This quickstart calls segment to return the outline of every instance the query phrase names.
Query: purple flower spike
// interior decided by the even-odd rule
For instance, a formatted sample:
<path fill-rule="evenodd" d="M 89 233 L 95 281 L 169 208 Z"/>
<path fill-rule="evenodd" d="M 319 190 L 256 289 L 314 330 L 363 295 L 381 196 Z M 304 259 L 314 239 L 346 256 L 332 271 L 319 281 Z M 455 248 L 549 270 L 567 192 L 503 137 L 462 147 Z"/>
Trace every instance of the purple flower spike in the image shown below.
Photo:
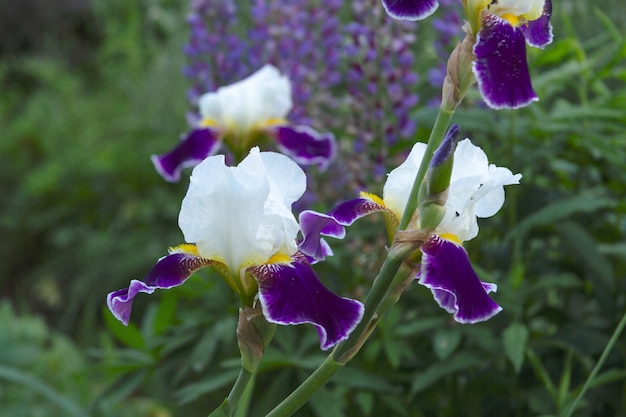
<path fill-rule="evenodd" d="M 526 57 L 524 33 L 522 29 L 511 25 L 504 19 L 494 15 L 485 13 L 483 17 L 483 26 L 478 35 L 474 50 L 476 60 L 473 64 L 473 69 L 482 97 L 491 108 L 498 109 L 508 108 L 513 109 L 525 106 L 538 99 L 532 87 Z"/>
<path fill-rule="evenodd" d="M 551 0 L 545 0 L 543 14 L 539 19 L 528 22 L 522 27 L 527 43 L 531 46 L 539 48 L 542 48 L 551 43 L 553 39 L 552 27 L 550 23 L 550 20 L 552 12 L 552 7 Z"/>
<path fill-rule="evenodd" d="M 382 3 L 388 15 L 396 19 L 403 20 L 421 20 L 429 16 L 435 12 L 439 5 L 438 0 L 382 0 Z"/>
<path fill-rule="evenodd" d="M 325 169 L 334 158 L 336 154 L 336 144 L 334 136 L 330 133 L 322 134 L 307 126 L 301 125 L 299 126 L 280 126 L 270 130 L 270 134 L 273 134 L 278 144 L 280 151 L 289 156 L 298 163 L 302 165 L 310 165 L 315 164 L 322 169 Z"/>
<path fill-rule="evenodd" d="M 199 269 L 209 265 L 215 262 L 204 258 L 187 253 L 182 253 L 178 252 L 166 256 L 159 259 L 157 263 L 148 273 L 142 281 L 138 280 L 132 280 L 128 288 L 109 293 L 107 297 L 107 304 L 112 314 L 125 325 L 128 325 L 134 298 L 140 292 L 151 294 L 157 289 L 169 289 L 180 285 L 194 272 Z"/>
<path fill-rule="evenodd" d="M 364 307 L 359 301 L 337 296 L 324 287 L 311 267 L 302 256 L 297 255 L 292 258 L 290 263 L 279 263 L 256 266 L 249 269 L 256 279 L 259 285 L 259 297 L 264 315 L 268 321 L 278 324 L 291 325 L 308 323 L 312 324 L 317 328 L 321 349 L 326 350 L 346 339 L 362 318 Z"/>
<path fill-rule="evenodd" d="M 209 128 L 199 128 L 193 130 L 184 138 L 180 142 L 174 149 L 167 153 L 162 155 L 153 155 L 151 159 L 158 173 L 168 182 L 175 182 L 179 181 L 182 168 L 195 166 L 209 156 L 215 153 L 219 147 L 221 142 L 219 141 L 218 132 Z"/>
<path fill-rule="evenodd" d="M 488 292 L 495 292 L 498 287 L 494 284 L 481 282 L 472 268 L 466 251 L 462 246 L 434 235 L 429 241 L 422 245 L 421 250 L 423 254 L 422 266 L 419 276 L 419 283 L 430 289 L 439 305 L 448 312 L 454 314 L 454 319 L 460 323 L 474 323 L 488 320 L 503 309 L 488 296 Z"/>

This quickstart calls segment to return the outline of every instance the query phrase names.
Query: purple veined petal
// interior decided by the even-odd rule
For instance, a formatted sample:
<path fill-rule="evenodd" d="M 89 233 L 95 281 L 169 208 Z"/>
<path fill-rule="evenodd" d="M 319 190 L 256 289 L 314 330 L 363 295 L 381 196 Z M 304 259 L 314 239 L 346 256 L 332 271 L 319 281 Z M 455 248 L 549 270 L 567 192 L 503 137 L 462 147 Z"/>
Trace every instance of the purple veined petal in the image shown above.
<path fill-rule="evenodd" d="M 169 289 L 181 285 L 194 272 L 199 269 L 210 265 L 216 261 L 209 260 L 186 252 L 172 253 L 159 259 L 156 264 L 142 280 L 132 280 L 128 288 L 121 289 L 108 294 L 107 299 L 107 304 L 112 314 L 125 325 L 128 325 L 134 299 L 137 294 L 141 292 L 151 294 L 157 289 Z"/>
<path fill-rule="evenodd" d="M 387 210 L 384 205 L 364 196 L 356 199 L 346 201 L 337 206 L 327 214 L 319 213 L 314 211 L 308 210 L 302 212 L 299 217 L 299 221 L 303 239 L 299 244 L 299 250 L 317 261 L 323 260 L 327 256 L 331 255 L 332 251 L 325 241 L 320 236 L 327 236 L 342 239 L 345 237 L 345 226 L 349 226 L 360 218 L 375 212 L 385 211 Z"/>
<path fill-rule="evenodd" d="M 281 152 L 289 156 L 300 165 L 316 165 L 321 169 L 325 169 L 336 156 L 336 144 L 334 136 L 330 133 L 322 134 L 307 126 L 302 125 L 294 127 L 288 126 L 278 126 L 267 130 L 275 139 Z"/>
<path fill-rule="evenodd" d="M 364 309 L 363 304 L 358 301 L 347 298 L 339 297 L 330 291 L 322 284 L 310 265 L 302 255 L 296 254 L 289 263 L 264 264 L 247 269 L 257 280 L 259 287 L 259 297 L 265 318 L 269 321 L 277 324 L 290 325 L 309 323 L 316 327 L 319 335 L 321 349 L 326 350 L 346 339 L 362 318 Z"/>
<path fill-rule="evenodd" d="M 220 145 L 219 134 L 216 130 L 209 128 L 199 128 L 193 130 L 185 137 L 180 142 L 176 147 L 166 154 L 158 155 L 153 155 L 151 159 L 158 173 L 168 182 L 177 182 L 180 178 L 180 174 L 183 168 L 188 167 L 192 167 L 200 163 L 207 157 L 215 153 Z"/>
<path fill-rule="evenodd" d="M 382 3 L 388 15 L 399 20 L 409 20 L 413 21 L 417 20 L 421 20 L 429 16 L 435 12 L 439 5 L 438 0 L 382 0 Z"/>
<path fill-rule="evenodd" d="M 550 22 L 552 11 L 552 5 L 551 0 L 545 0 L 543 14 L 541 17 L 533 21 L 525 23 L 522 27 L 528 45 L 539 48 L 542 48 L 551 43 L 553 39 L 552 26 Z"/>
<path fill-rule="evenodd" d="M 539 99 L 532 87 L 526 58 L 525 39 L 522 29 L 510 25 L 506 20 L 492 14 L 483 13 L 483 26 L 479 32 L 473 51 L 476 59 L 473 63 L 473 70 L 482 97 L 491 108 L 498 109 L 508 108 L 513 109 L 525 106 Z"/>
<path fill-rule="evenodd" d="M 299 243 L 298 248 L 301 252 L 317 261 L 323 260 L 327 256 L 331 256 L 333 253 L 328 244 L 321 237 L 322 235 L 327 236 L 331 236 L 340 239 L 345 238 L 345 228 L 340 224 L 331 216 L 310 210 L 305 210 L 299 214 L 299 222 L 301 231 L 304 239 Z"/>
<path fill-rule="evenodd" d="M 421 269 L 417 281 L 431 290 L 437 303 L 448 312 L 454 314 L 454 319 L 460 323 L 474 323 L 488 320 L 503 309 L 488 296 L 488 292 L 495 292 L 498 288 L 495 284 L 481 282 L 472 267 L 465 249 L 461 246 L 434 235 L 429 241 L 422 245 L 421 250 L 423 254 Z"/>

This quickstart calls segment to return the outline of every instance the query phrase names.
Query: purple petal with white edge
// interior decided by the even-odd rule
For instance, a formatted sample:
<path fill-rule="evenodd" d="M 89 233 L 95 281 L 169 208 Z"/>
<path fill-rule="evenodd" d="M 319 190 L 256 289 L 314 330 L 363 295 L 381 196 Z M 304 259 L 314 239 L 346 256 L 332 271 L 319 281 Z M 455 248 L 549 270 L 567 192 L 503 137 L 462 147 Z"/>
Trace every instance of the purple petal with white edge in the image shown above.
<path fill-rule="evenodd" d="M 125 325 L 128 325 L 134 298 L 140 292 L 151 294 L 157 289 L 168 289 L 181 285 L 194 272 L 215 262 L 204 258 L 187 253 L 173 253 L 159 259 L 157 263 L 142 280 L 132 280 L 128 288 L 122 289 L 109 293 L 107 297 L 107 304 L 112 314 Z"/>
<path fill-rule="evenodd" d="M 491 108 L 498 109 L 508 108 L 513 109 L 525 106 L 539 99 L 532 87 L 526 58 L 525 41 L 524 34 L 521 28 L 517 28 L 509 24 L 506 20 L 494 15 L 486 13 L 483 16 L 483 26 L 477 36 L 474 52 L 476 59 L 473 63 L 473 70 L 482 97 Z"/>
<path fill-rule="evenodd" d="M 424 19 L 434 13 L 437 9 L 439 5 L 438 0 L 382 0 L 382 3 L 388 15 L 399 20 L 410 20 L 412 21 Z"/>
<path fill-rule="evenodd" d="M 327 256 L 332 256 L 332 251 L 328 245 L 320 236 L 331 236 L 342 240 L 345 235 L 345 228 L 335 220 L 332 216 L 309 210 L 300 213 L 299 218 L 300 228 L 304 239 L 298 245 L 299 250 L 316 261 L 322 260 Z"/>
<path fill-rule="evenodd" d="M 208 128 L 199 128 L 193 130 L 185 137 L 180 142 L 176 147 L 169 152 L 161 155 L 153 155 L 151 159 L 158 173 L 168 182 L 179 182 L 181 170 L 186 167 L 193 167 L 201 162 L 206 158 L 214 154 L 218 149 L 220 145 L 219 135 L 218 131 Z"/>
<path fill-rule="evenodd" d="M 330 133 L 322 134 L 307 126 L 302 125 L 294 127 L 286 126 L 278 126 L 267 130 L 275 139 L 281 152 L 289 156 L 300 165 L 316 165 L 321 169 L 325 169 L 328 165 L 336 156 L 336 142 L 334 136 Z"/>
<path fill-rule="evenodd" d="M 552 11 L 552 5 L 551 0 L 545 0 L 543 14 L 540 18 L 525 23 L 522 27 L 528 45 L 539 48 L 542 48 L 551 43 L 553 39 L 552 26 L 550 22 Z"/>
<path fill-rule="evenodd" d="M 472 268 L 468 255 L 463 247 L 434 235 L 429 241 L 422 245 L 421 250 L 423 254 L 421 269 L 418 277 L 419 283 L 430 289 L 439 305 L 448 312 L 454 314 L 454 319 L 460 323 L 474 323 L 488 320 L 503 309 L 488 296 L 488 292 L 495 292 L 498 287 L 494 284 L 481 282 Z"/>
<path fill-rule="evenodd" d="M 319 335 L 321 349 L 326 350 L 346 339 L 362 318 L 364 309 L 363 304 L 355 300 L 338 296 L 330 291 L 322 284 L 309 263 L 305 260 L 304 256 L 295 254 L 290 263 L 265 264 L 247 269 L 257 280 L 259 287 L 259 297 L 265 318 L 269 321 L 277 324 L 290 325 L 309 323 L 316 327 Z"/>
<path fill-rule="evenodd" d="M 325 256 L 329 256 L 332 252 L 325 241 L 320 237 L 323 235 L 343 239 L 345 236 L 345 230 L 344 226 L 349 226 L 360 218 L 375 212 L 383 211 L 387 210 L 384 206 L 369 198 L 363 197 L 341 203 L 328 213 L 324 214 L 309 210 L 303 211 L 299 217 L 300 227 L 302 232 L 303 238 L 299 245 L 299 250 L 317 261 L 323 260 Z"/>

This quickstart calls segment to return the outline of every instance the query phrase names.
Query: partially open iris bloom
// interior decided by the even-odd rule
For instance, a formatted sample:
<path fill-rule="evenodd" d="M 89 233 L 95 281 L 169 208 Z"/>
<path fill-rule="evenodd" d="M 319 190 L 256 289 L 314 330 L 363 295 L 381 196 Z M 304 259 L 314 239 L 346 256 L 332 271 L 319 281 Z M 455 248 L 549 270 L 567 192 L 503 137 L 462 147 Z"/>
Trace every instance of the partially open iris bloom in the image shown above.
<path fill-rule="evenodd" d="M 477 34 L 473 50 L 474 55 L 473 70 L 482 97 L 489 106 L 495 109 L 523 107 L 539 99 L 532 88 L 526 56 L 526 44 L 541 49 L 553 41 L 552 28 L 550 22 L 552 7 L 551 0 L 463 0 L 464 6 L 472 33 Z"/>
<path fill-rule="evenodd" d="M 106 299 L 112 314 L 126 325 L 129 321 L 133 299 L 140 292 L 151 294 L 157 289 L 168 289 L 180 285 L 198 269 L 208 266 L 216 271 L 240 297 L 244 305 L 252 306 L 258 300 L 267 321 L 279 324 L 292 324 L 311 323 L 317 328 L 322 349 L 328 349 L 346 338 L 363 316 L 363 307 L 360 302 L 335 295 L 323 286 L 305 256 L 297 250 L 296 238 L 300 228 L 291 211 L 291 205 L 302 196 L 306 187 L 306 177 L 301 168 L 286 156 L 253 148 L 249 155 L 236 167 L 226 167 L 223 155 L 209 157 L 193 169 L 188 191 L 183 201 L 179 217 L 179 224 L 187 243 L 170 249 L 169 254 L 161 259 L 142 280 L 132 280 L 129 287 L 110 293 Z"/>
<path fill-rule="evenodd" d="M 235 154 L 245 153 L 254 144 L 268 135 L 276 141 L 278 149 L 302 165 L 315 164 L 323 168 L 334 158 L 336 150 L 335 139 L 331 133 L 321 134 L 307 126 L 289 126 L 286 117 L 292 108 L 291 85 L 288 78 L 280 74 L 279 70 L 271 65 L 266 65 L 246 79 L 201 96 L 198 103 L 200 115 L 200 119 L 195 128 L 185 135 L 177 146 L 166 154 L 152 156 L 152 160 L 157 170 L 167 181 L 174 182 L 180 180 L 180 173 L 183 168 L 197 165 L 207 157 L 216 153 L 224 141 Z"/>
<path fill-rule="evenodd" d="M 520 174 L 513 175 L 510 170 L 489 163 L 483 151 L 466 139 L 459 143 L 454 152 L 454 162 L 443 219 L 425 243 L 421 246 L 422 258 L 420 270 L 417 277 L 419 283 L 431 289 L 435 299 L 442 308 L 453 314 L 456 321 L 462 323 L 473 323 L 486 320 L 502 310 L 487 294 L 498 289 L 495 284 L 481 282 L 474 271 L 462 243 L 478 235 L 477 217 L 492 217 L 504 204 L 504 185 L 519 184 Z M 322 259 L 332 253 L 321 235 L 344 238 L 345 228 L 361 217 L 376 212 L 382 212 L 386 215 L 388 228 L 396 228 L 407 202 L 411 188 L 426 148 L 424 143 L 416 143 L 405 162 L 390 173 L 384 187 L 382 199 L 372 194 L 362 193 L 360 198 L 344 202 L 327 214 L 305 211 L 300 216 L 300 223 L 305 237 L 300 246 L 301 251 L 317 259 Z M 454 140 L 449 133 L 445 140 Z"/>
<path fill-rule="evenodd" d="M 487 104 L 494 109 L 513 109 L 525 106 L 539 99 L 532 87 L 526 56 L 526 44 L 533 47 L 542 48 L 551 43 L 553 38 L 550 20 L 552 9 L 551 0 L 462 0 L 468 24 L 463 29 L 474 38 L 472 53 L 473 57 L 472 68 L 480 93 Z M 427 17 L 438 8 L 438 0 L 382 0 L 384 7 L 392 17 L 407 20 L 419 20 Z"/>

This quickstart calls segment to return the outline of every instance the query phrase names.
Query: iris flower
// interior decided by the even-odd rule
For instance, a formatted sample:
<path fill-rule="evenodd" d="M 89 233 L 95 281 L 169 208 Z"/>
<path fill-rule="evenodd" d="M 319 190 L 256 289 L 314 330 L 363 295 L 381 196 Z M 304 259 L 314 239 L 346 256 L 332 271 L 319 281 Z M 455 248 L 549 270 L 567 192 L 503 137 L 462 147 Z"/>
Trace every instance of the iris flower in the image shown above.
<path fill-rule="evenodd" d="M 479 90 L 484 100 L 492 108 L 497 109 L 522 107 L 539 100 L 532 86 L 526 56 L 526 44 L 533 47 L 542 48 L 551 43 L 553 38 L 550 20 L 552 9 L 551 0 L 462 0 L 463 5 L 468 22 L 468 26 L 464 28 L 467 32 L 474 35 L 472 70 L 477 81 Z M 418 20 L 427 17 L 438 8 L 438 0 L 382 0 L 384 7 L 392 17 L 407 20 Z"/>
<path fill-rule="evenodd" d="M 198 268 L 209 267 L 216 271 L 240 297 L 244 305 L 260 304 L 265 318 L 270 322 L 284 325 L 310 323 L 317 328 L 322 349 L 328 349 L 346 338 L 363 316 L 363 307 L 360 302 L 335 295 L 322 284 L 309 263 L 308 258 L 297 250 L 296 238 L 300 228 L 291 211 L 292 204 L 302 196 L 306 187 L 306 177 L 301 168 L 286 156 L 253 148 L 248 156 L 236 167 L 226 167 L 223 155 L 209 157 L 194 168 L 187 193 L 183 200 L 179 218 L 179 224 L 187 243 L 170 249 L 169 254 L 161 258 L 142 280 L 131 280 L 129 287 L 108 294 L 107 304 L 114 316 L 126 325 L 130 317 L 133 300 L 139 292 L 151 294 L 157 289 L 168 289 L 183 284 Z"/>
<path fill-rule="evenodd" d="M 519 184 L 520 174 L 513 175 L 509 169 L 489 164 L 486 155 L 481 149 L 466 139 L 459 143 L 454 152 L 454 161 L 443 219 L 425 243 L 421 246 L 422 260 L 417 278 L 419 283 L 429 288 L 440 306 L 453 315 L 456 322 L 471 323 L 487 320 L 502 309 L 487 294 L 497 290 L 496 284 L 481 282 L 471 266 L 468 255 L 462 244 L 478 235 L 477 217 L 483 218 L 493 216 L 504 204 L 504 185 Z M 308 211 L 301 213 L 300 221 L 304 237 L 299 250 L 317 259 L 322 259 L 333 252 L 320 236 L 345 237 L 345 228 L 361 217 L 376 212 L 383 212 L 389 229 L 395 230 L 407 202 L 411 188 L 426 148 L 424 143 L 416 143 L 404 163 L 389 174 L 383 190 L 383 198 L 367 193 L 361 193 L 360 198 L 344 202 L 327 214 Z M 448 134 L 443 142 L 453 140 L 454 134 Z"/>
<path fill-rule="evenodd" d="M 321 134 L 306 125 L 289 126 L 286 117 L 292 107 L 291 84 L 288 78 L 280 74 L 279 70 L 271 65 L 266 65 L 254 74 L 236 83 L 220 88 L 216 91 L 202 95 L 198 103 L 201 118 L 195 127 L 187 134 L 183 136 L 181 141 L 176 147 L 166 154 L 151 156 L 156 169 L 167 181 L 174 182 L 180 180 L 180 173 L 183 168 L 196 165 L 207 157 L 216 153 L 224 141 L 235 154 L 245 154 L 252 145 L 268 136 L 276 141 L 278 149 L 302 165 L 316 164 L 323 169 L 334 158 L 336 149 L 334 136 L 329 133 Z"/>

